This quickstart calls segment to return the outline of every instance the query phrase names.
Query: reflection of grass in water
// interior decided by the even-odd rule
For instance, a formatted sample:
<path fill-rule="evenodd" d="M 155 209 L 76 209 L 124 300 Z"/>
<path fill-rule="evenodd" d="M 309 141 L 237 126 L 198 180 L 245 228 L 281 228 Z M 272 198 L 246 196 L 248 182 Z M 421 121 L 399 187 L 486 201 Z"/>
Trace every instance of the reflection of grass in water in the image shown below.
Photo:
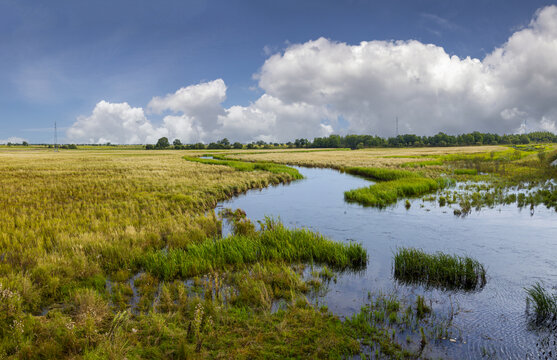
<path fill-rule="evenodd" d="M 472 290 L 483 287 L 486 282 L 486 274 L 484 266 L 476 260 L 469 257 L 464 257 L 456 255 L 450 255 L 440 252 L 433 254 L 428 254 L 418 249 L 406 248 L 402 248 L 397 251 L 394 260 L 394 277 L 400 281 L 410 283 L 422 283 L 427 285 L 449 289 L 457 289 Z"/>

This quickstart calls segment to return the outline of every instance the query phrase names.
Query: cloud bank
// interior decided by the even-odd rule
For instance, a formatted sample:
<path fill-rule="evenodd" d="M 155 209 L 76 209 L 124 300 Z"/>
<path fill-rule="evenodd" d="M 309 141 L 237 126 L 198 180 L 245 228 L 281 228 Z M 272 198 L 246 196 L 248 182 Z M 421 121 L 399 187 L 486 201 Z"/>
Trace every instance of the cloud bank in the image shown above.
<path fill-rule="evenodd" d="M 264 95 L 247 106 L 222 107 L 228 89 L 222 79 L 185 87 L 163 97 L 154 97 L 146 107 L 151 113 L 165 115 L 158 126 L 147 119 L 142 108 L 132 108 L 127 103 L 113 104 L 103 101 L 98 103 L 90 116 L 78 118 L 66 135 L 75 142 L 151 143 L 159 137 L 180 138 L 183 142 L 212 141 L 224 137 L 240 141 L 286 141 L 302 137 L 325 136 L 332 133 L 362 133 L 389 136 L 394 134 L 395 117 L 399 117 L 399 130 L 404 133 L 431 134 L 440 131 L 451 133 L 478 131 L 505 133 L 539 130 L 557 131 L 557 6 L 549 6 L 537 11 L 528 27 L 515 32 L 501 47 L 495 49 L 483 59 L 461 58 L 447 54 L 442 47 L 413 40 L 403 41 L 367 41 L 352 45 L 323 38 L 289 46 L 282 52 L 269 57 L 255 76 Z"/>

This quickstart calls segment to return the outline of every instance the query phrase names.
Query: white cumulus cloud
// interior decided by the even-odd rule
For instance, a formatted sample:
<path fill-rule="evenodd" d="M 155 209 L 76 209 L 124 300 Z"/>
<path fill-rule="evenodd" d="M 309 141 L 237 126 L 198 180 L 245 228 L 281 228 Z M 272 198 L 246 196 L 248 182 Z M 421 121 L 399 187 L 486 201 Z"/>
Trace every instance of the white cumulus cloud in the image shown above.
<path fill-rule="evenodd" d="M 394 119 L 398 116 L 402 127 L 421 134 L 429 134 L 439 131 L 454 133 L 478 130 L 483 131 L 512 132 L 527 120 L 529 130 L 550 129 L 546 124 L 557 119 L 557 64 L 554 60 L 557 56 L 557 7 L 549 6 L 537 12 L 529 26 L 513 34 L 508 41 L 483 59 L 461 58 L 447 54 L 442 47 L 413 41 L 373 41 L 350 45 L 322 38 L 289 47 L 283 53 L 272 56 L 265 62 L 259 75 L 259 85 L 266 93 L 287 103 L 300 101 L 317 106 L 325 107 L 342 115 L 349 123 L 349 131 L 391 135 L 394 131 Z"/>
<path fill-rule="evenodd" d="M 152 125 L 147 119 L 142 108 L 134 108 L 126 103 L 111 103 L 104 101 L 100 101 L 95 107 L 91 115 L 87 117 L 79 117 L 75 123 L 68 129 L 66 133 L 69 139 L 81 143 L 104 143 L 109 142 L 123 144 L 134 144 L 148 142 L 155 142 L 159 137 L 168 135 L 168 129 L 163 127 L 157 128 Z"/>
<path fill-rule="evenodd" d="M 364 41 L 358 44 L 348 44 L 324 38 L 291 45 L 282 52 L 270 56 L 255 77 L 264 95 L 246 106 L 235 105 L 225 108 L 221 105 L 226 98 L 227 87 L 222 79 L 188 86 L 162 97 L 154 97 L 146 107 L 151 113 L 163 115 L 162 124 L 155 126 L 146 118 L 142 108 L 133 108 L 126 104 L 98 103 L 90 117 L 80 117 L 67 133 L 69 138 L 90 140 L 109 139 L 113 142 L 150 142 L 162 135 L 188 142 L 211 141 L 224 137 L 241 141 L 261 140 L 272 141 L 286 141 L 301 137 L 325 136 L 332 133 L 363 133 L 389 136 L 394 134 L 396 116 L 403 132 L 430 134 L 438 132 L 459 133 L 478 130 L 502 133 L 539 130 L 555 131 L 557 110 L 557 6 L 548 6 L 537 11 L 529 25 L 511 35 L 507 41 L 482 59 L 450 55 L 442 47 L 413 40 L 403 41 Z"/>

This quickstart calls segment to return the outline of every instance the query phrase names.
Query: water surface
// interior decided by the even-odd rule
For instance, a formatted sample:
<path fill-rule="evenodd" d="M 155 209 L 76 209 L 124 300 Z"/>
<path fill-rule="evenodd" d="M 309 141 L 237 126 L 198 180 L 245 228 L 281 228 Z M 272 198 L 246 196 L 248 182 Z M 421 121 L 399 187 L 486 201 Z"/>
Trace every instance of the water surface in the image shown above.
<path fill-rule="evenodd" d="M 348 316 L 358 311 L 367 298 L 368 292 L 387 292 L 395 290 L 404 295 L 423 294 L 434 301 L 434 311 L 447 312 L 451 306 L 456 313 L 453 324 L 453 336 L 457 341 L 441 340 L 436 345 L 446 357 L 475 359 L 485 357 L 508 359 L 538 358 L 537 343 L 542 335 L 528 329 L 524 288 L 539 281 L 557 286 L 557 212 L 538 206 L 532 216 L 528 209 L 521 211 L 514 205 L 483 209 L 462 218 L 453 215 L 453 209 L 417 199 L 411 200 L 411 209 L 405 210 L 404 201 L 386 209 L 379 209 L 346 203 L 343 196 L 344 191 L 371 185 L 370 181 L 333 170 L 296 167 L 306 179 L 258 190 L 253 190 L 220 204 L 217 209 L 224 207 L 244 209 L 252 221 L 262 220 L 266 216 L 279 217 L 287 227 L 307 227 L 337 241 L 355 241 L 364 245 L 368 252 L 369 264 L 363 273 L 339 275 L 337 283 L 331 283 L 329 291 L 318 302 L 326 304 L 333 313 L 343 316 Z M 487 285 L 480 291 L 470 293 L 427 289 L 417 285 L 408 286 L 397 283 L 392 276 L 392 258 L 397 248 L 402 246 L 417 247 L 429 252 L 439 251 L 472 256 L 486 266 L 488 277 Z"/>

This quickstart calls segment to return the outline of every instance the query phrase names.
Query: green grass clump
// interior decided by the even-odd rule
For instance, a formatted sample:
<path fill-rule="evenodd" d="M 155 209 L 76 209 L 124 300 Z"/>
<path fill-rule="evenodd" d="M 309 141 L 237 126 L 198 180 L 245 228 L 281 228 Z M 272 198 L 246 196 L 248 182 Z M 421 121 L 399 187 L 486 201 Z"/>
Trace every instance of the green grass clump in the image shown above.
<path fill-rule="evenodd" d="M 178 277 L 187 278 L 231 266 L 266 261 L 284 261 L 288 263 L 310 262 L 323 263 L 335 269 L 359 268 L 367 264 L 367 252 L 360 244 L 351 243 L 345 244 L 334 242 L 305 229 L 288 229 L 280 223 L 267 218 L 263 225 L 263 229 L 252 236 L 235 235 L 220 239 L 208 240 L 200 244 L 192 244 L 182 249 L 159 250 L 145 254 L 139 261 L 145 270 L 162 279 L 167 280 Z"/>
<path fill-rule="evenodd" d="M 400 167 L 405 168 L 416 168 L 420 167 L 420 168 L 428 166 L 442 166 L 444 161 L 440 160 L 427 160 L 425 161 L 411 162 L 407 162 L 400 165 Z"/>
<path fill-rule="evenodd" d="M 455 175 L 477 175 L 478 173 L 479 172 L 475 169 L 455 169 L 454 172 Z"/>
<path fill-rule="evenodd" d="M 348 191 L 344 193 L 346 202 L 356 202 L 366 206 L 371 206 L 384 207 L 397 201 L 402 197 L 409 197 L 418 196 L 441 189 L 451 184 L 451 181 L 443 178 L 435 179 L 416 177 L 409 177 L 396 180 L 379 183 L 363 188 Z"/>
<path fill-rule="evenodd" d="M 344 169 L 345 172 L 354 175 L 362 176 L 368 178 L 375 180 L 384 181 L 398 180 L 403 178 L 416 177 L 417 175 L 415 172 L 408 171 L 386 168 L 360 167 L 349 167 Z"/>
<path fill-rule="evenodd" d="M 411 283 L 423 283 L 427 285 L 450 289 L 474 290 L 483 287 L 486 282 L 486 274 L 484 266 L 476 260 L 469 257 L 464 257 L 456 255 L 450 255 L 439 252 L 432 254 L 428 254 L 420 250 L 411 248 L 401 248 L 396 253 L 394 259 L 394 277 L 399 281 Z"/>
<path fill-rule="evenodd" d="M 236 160 L 229 160 L 221 156 L 212 155 L 212 159 L 196 157 L 186 156 L 183 158 L 188 161 L 196 162 L 204 164 L 217 165 L 222 165 L 231 167 L 238 171 L 266 171 L 277 174 L 288 174 L 292 180 L 298 179 L 302 179 L 303 177 L 297 170 L 291 167 L 284 165 L 267 162 L 248 162 Z"/>
<path fill-rule="evenodd" d="M 550 294 L 544 289 L 540 283 L 537 283 L 529 288 L 525 289 L 528 296 L 526 301 L 533 304 L 533 314 L 535 322 L 539 324 L 546 323 L 552 323 L 557 321 L 557 294 Z"/>

